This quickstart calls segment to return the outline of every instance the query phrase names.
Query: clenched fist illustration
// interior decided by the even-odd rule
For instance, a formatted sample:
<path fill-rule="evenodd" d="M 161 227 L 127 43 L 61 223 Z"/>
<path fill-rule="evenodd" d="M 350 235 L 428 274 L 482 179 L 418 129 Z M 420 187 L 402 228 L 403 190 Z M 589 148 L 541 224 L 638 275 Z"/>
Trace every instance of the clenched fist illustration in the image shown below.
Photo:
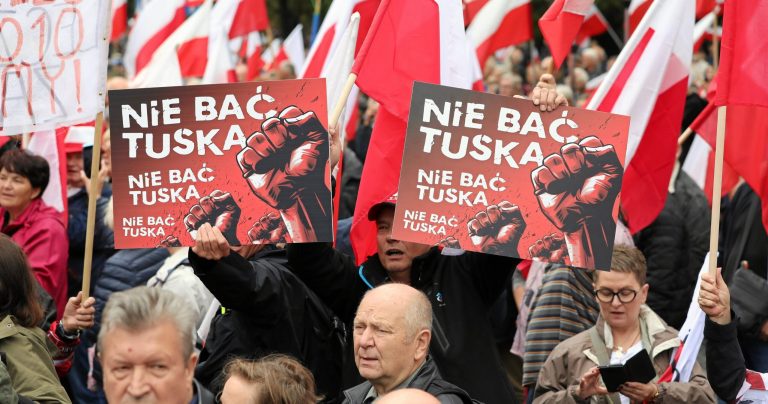
<path fill-rule="evenodd" d="M 545 158 L 543 164 L 532 172 L 533 187 L 542 211 L 551 222 L 564 233 L 572 265 L 587 268 L 610 268 L 611 252 L 608 247 L 613 240 L 615 230 L 612 214 L 623 176 L 623 168 L 612 145 L 605 145 L 596 137 L 590 136 L 577 143 L 569 143 L 562 146 L 560 153 L 553 154 Z"/>
<path fill-rule="evenodd" d="M 324 207 L 323 202 L 330 200 L 330 191 L 325 183 L 325 174 L 329 156 L 329 144 L 328 133 L 313 111 L 305 112 L 294 106 L 288 106 L 278 116 L 266 120 L 262 123 L 261 132 L 255 132 L 248 138 L 246 146 L 237 156 L 238 164 L 251 189 L 258 198 L 279 211 L 290 235 L 294 242 L 308 242 L 323 239 L 330 240 L 330 210 Z M 324 233 L 319 234 L 321 228 Z"/>
<path fill-rule="evenodd" d="M 554 234 L 544 236 L 529 247 L 529 253 L 531 258 L 535 258 L 544 262 L 568 264 L 566 260 L 569 256 L 568 255 L 567 247 L 563 235 L 552 233 Z"/>
<path fill-rule="evenodd" d="M 255 244 L 270 244 L 291 242 L 291 240 L 281 216 L 274 212 L 271 212 L 261 217 L 257 222 L 256 221 L 248 232 L 248 236 L 251 242 Z"/>
<path fill-rule="evenodd" d="M 236 236 L 237 224 L 241 215 L 241 210 L 230 193 L 218 190 L 214 190 L 209 196 L 202 197 L 197 204 L 191 207 L 189 213 L 185 216 L 184 221 L 188 232 L 196 230 L 206 222 L 219 229 L 230 245 L 241 245 Z"/>
<path fill-rule="evenodd" d="M 168 235 L 168 236 L 161 240 L 159 244 L 155 247 L 158 248 L 164 248 L 181 247 L 181 243 L 180 241 L 176 236 L 172 235 Z"/>
<path fill-rule="evenodd" d="M 517 255 L 518 243 L 527 225 L 518 206 L 507 201 L 503 201 L 497 205 L 490 205 L 484 210 L 479 212 L 467 223 L 469 234 L 475 244 L 480 247 L 483 252 L 500 255 L 509 255 L 513 252 Z"/>

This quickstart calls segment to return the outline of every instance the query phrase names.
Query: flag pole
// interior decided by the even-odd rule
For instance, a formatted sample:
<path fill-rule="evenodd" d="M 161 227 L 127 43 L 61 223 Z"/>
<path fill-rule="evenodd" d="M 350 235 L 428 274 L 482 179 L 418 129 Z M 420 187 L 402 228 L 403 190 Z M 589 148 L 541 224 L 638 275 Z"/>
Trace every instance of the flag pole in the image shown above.
<path fill-rule="evenodd" d="M 678 141 L 678 145 L 682 145 L 693 133 L 693 131 L 691 127 L 690 126 L 679 136 Z"/>
<path fill-rule="evenodd" d="M 724 141 L 726 126 L 726 106 L 718 106 L 716 145 L 715 150 L 715 154 L 712 197 L 712 210 L 710 232 L 710 248 L 709 271 L 710 275 L 715 276 L 717 267 L 717 259 L 719 232 L 720 216 L 720 210 L 722 190 L 722 177 L 724 150 Z"/>
<path fill-rule="evenodd" d="M 91 170 L 90 183 L 88 191 L 89 200 L 87 218 L 82 285 L 83 300 L 87 299 L 89 295 L 91 280 L 94 240 L 96 212 L 96 206 L 100 187 L 99 168 L 102 138 L 103 112 L 99 112 L 96 116 L 95 121 L 95 127 L 91 166 Z"/>
<path fill-rule="evenodd" d="M 348 98 L 350 94 L 354 84 L 357 77 L 356 73 L 350 73 L 345 83 L 341 93 L 334 107 L 331 115 L 329 121 L 329 128 L 335 128 L 337 125 Z"/>
<path fill-rule="evenodd" d="M 27 132 L 26 132 L 22 134 L 22 149 L 26 150 L 30 141 L 31 137 L 31 133 Z"/>

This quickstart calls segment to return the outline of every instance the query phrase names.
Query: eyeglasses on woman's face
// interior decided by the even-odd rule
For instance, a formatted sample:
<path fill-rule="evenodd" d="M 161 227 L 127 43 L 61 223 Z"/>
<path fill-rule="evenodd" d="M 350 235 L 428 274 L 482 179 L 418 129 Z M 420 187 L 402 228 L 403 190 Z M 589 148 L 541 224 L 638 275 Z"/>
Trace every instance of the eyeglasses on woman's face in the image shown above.
<path fill-rule="evenodd" d="M 601 289 L 595 290 L 594 293 L 598 300 L 604 303 L 613 303 L 614 297 L 618 298 L 619 302 L 626 304 L 627 303 L 631 303 L 636 298 L 638 291 L 631 289 L 622 289 L 615 293 L 612 289 L 602 288 Z"/>

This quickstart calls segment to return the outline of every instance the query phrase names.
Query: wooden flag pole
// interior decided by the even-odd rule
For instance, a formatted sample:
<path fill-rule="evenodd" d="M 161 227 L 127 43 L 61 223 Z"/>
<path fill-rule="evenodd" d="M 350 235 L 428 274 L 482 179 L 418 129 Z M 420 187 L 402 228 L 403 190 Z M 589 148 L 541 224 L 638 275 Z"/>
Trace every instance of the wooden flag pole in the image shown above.
<path fill-rule="evenodd" d="M 96 116 L 95 121 L 95 128 L 91 167 L 90 183 L 88 191 L 89 201 L 88 207 L 83 270 L 82 281 L 82 285 L 83 301 L 88 298 L 90 289 L 91 280 L 94 236 L 97 200 L 99 196 L 99 168 L 102 138 L 103 112 L 99 112 Z"/>
<path fill-rule="evenodd" d="M 680 136 L 678 139 L 678 145 L 682 145 L 693 133 L 693 129 L 689 126 Z"/>
<path fill-rule="evenodd" d="M 709 272 L 713 277 L 716 276 L 719 232 L 720 216 L 720 210 L 722 190 L 722 178 L 724 147 L 724 141 L 726 125 L 726 106 L 718 107 L 716 146 L 715 149 L 715 162 L 713 179 L 712 202 L 712 210 L 710 232 L 710 249 Z"/>
<path fill-rule="evenodd" d="M 339 98 L 334 106 L 332 113 L 329 120 L 329 128 L 335 128 L 337 125 L 348 98 L 351 92 L 353 86 L 357 77 L 356 73 L 350 73 L 345 83 Z"/>

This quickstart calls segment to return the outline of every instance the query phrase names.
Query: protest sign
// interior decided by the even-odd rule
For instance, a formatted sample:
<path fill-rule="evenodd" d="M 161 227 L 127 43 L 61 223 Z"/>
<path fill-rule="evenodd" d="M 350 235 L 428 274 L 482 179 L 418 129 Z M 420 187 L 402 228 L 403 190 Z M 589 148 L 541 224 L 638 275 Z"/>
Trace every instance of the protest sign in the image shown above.
<path fill-rule="evenodd" d="M 110 0 L 37 0 L 33 1 L 11 0 L 0 0 L 0 108 L 0 135 L 12 135 L 54 129 L 58 126 L 94 120 L 96 114 L 104 109 L 104 103 L 108 45 L 108 23 Z"/>
<path fill-rule="evenodd" d="M 330 180 L 325 79 L 312 79 L 109 91 L 112 147 L 115 241 L 116 248 L 130 248 L 181 245 L 193 245 L 196 230 L 205 223 L 217 227 L 232 245 L 259 243 L 332 241 Z"/>
<path fill-rule="evenodd" d="M 467 250 L 553 262 L 560 262 L 583 268 L 609 269 L 614 236 L 629 124 L 629 117 L 574 108 L 561 107 L 552 112 L 542 112 L 530 101 L 416 82 L 414 85 L 393 227 L 393 238 L 429 244 L 438 243 Z"/>

